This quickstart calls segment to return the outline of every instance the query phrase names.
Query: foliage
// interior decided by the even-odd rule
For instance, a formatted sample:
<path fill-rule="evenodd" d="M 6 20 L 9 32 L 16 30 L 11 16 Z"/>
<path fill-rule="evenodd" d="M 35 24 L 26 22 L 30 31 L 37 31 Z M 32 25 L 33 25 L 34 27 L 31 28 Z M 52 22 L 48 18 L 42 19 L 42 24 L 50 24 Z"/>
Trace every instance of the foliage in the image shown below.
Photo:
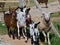
<path fill-rule="evenodd" d="M 52 35 L 51 44 L 52 45 L 60 45 L 60 38 L 54 35 Z"/>
<path fill-rule="evenodd" d="M 7 30 L 5 24 L 4 26 L 1 24 L 4 24 L 0 22 L 0 35 L 2 35 L 7 34 Z"/>
<path fill-rule="evenodd" d="M 54 2 L 56 0 L 48 0 L 48 2 Z"/>
<path fill-rule="evenodd" d="M 53 34 L 51 34 L 52 38 L 51 39 L 51 45 L 60 45 L 60 37 L 58 37 Z M 60 34 L 60 22 L 54 22 L 54 24 L 56 28 L 56 30 L 57 28 Z"/>
<path fill-rule="evenodd" d="M 54 22 L 54 25 L 60 34 L 60 22 Z"/>
<path fill-rule="evenodd" d="M 53 14 L 52 13 L 51 17 L 60 17 L 60 12 L 57 12 Z"/>

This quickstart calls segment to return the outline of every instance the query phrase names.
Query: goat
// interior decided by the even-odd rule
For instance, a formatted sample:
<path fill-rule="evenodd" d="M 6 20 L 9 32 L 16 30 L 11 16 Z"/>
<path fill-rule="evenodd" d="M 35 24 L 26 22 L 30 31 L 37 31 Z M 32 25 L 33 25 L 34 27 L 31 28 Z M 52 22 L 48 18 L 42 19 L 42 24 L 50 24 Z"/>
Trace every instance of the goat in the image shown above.
<path fill-rule="evenodd" d="M 30 30 L 31 42 L 32 45 L 34 44 L 35 45 L 39 45 L 39 32 L 38 27 L 37 27 L 40 22 L 36 23 L 31 23 L 30 26 Z"/>

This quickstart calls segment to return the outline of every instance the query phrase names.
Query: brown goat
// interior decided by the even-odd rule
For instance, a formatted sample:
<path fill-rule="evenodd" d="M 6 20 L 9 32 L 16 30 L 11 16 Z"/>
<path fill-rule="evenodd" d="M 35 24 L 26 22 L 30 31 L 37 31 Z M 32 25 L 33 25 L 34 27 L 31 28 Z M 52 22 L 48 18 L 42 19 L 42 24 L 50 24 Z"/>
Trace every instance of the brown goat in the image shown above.
<path fill-rule="evenodd" d="M 49 7 L 47 6 L 48 0 L 37 0 L 39 4 L 40 3 L 45 3 L 47 9 Z"/>
<path fill-rule="evenodd" d="M 4 11 L 4 20 L 8 30 L 8 34 L 10 38 L 11 36 L 12 33 L 13 39 L 15 39 L 15 35 L 14 37 L 15 32 L 14 32 L 17 27 L 17 23 L 16 16 L 16 8 L 15 10 L 14 8 L 9 11 L 12 13 L 6 13 L 6 15 Z"/>
<path fill-rule="evenodd" d="M 10 36 L 9 28 L 10 26 L 11 15 L 7 13 L 6 12 L 6 15 L 4 11 L 4 21 L 7 27 L 8 31 L 9 38 Z"/>

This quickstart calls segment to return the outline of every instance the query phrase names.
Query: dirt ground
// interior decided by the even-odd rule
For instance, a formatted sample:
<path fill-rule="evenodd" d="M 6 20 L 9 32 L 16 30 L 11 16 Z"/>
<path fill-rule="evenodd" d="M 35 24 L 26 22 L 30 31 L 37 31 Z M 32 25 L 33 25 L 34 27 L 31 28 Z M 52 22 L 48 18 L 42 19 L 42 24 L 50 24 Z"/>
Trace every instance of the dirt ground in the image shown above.
<path fill-rule="evenodd" d="M 2 40 L 2 41 L 10 44 L 11 45 L 31 45 L 30 41 L 31 43 L 30 38 L 27 43 L 25 43 L 23 38 L 20 39 L 22 40 L 15 39 L 14 41 L 13 39 L 8 37 L 8 35 L 0 35 L 0 40 Z M 40 44 L 40 45 L 44 45 L 41 41 Z"/>

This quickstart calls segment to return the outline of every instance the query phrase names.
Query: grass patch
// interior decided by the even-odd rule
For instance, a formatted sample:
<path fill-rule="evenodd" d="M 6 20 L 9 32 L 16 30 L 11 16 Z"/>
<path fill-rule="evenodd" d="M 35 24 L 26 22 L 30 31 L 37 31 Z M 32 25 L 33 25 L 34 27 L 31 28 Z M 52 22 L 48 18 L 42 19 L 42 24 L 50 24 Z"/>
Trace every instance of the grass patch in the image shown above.
<path fill-rule="evenodd" d="M 55 36 L 56 35 L 52 35 L 53 38 L 51 40 L 51 45 L 60 45 L 60 38 Z"/>
<path fill-rule="evenodd" d="M 54 2 L 56 0 L 48 0 L 48 2 Z"/>
<path fill-rule="evenodd" d="M 35 5 L 33 0 L 30 0 L 30 7 L 34 6 Z"/>
<path fill-rule="evenodd" d="M 4 24 L 0 22 L 0 35 L 1 35 L 7 34 L 7 29 L 5 25 L 4 26 L 1 24 Z"/>
<path fill-rule="evenodd" d="M 60 34 L 60 22 L 54 22 L 54 25 L 59 32 Z"/>
<path fill-rule="evenodd" d="M 51 45 L 60 45 L 60 37 L 54 36 L 56 35 L 52 34 L 51 43 Z M 54 22 L 54 25 L 59 32 L 60 34 L 60 22 Z"/>
<path fill-rule="evenodd" d="M 60 12 L 57 12 L 53 14 L 52 13 L 51 17 L 60 17 Z"/>

